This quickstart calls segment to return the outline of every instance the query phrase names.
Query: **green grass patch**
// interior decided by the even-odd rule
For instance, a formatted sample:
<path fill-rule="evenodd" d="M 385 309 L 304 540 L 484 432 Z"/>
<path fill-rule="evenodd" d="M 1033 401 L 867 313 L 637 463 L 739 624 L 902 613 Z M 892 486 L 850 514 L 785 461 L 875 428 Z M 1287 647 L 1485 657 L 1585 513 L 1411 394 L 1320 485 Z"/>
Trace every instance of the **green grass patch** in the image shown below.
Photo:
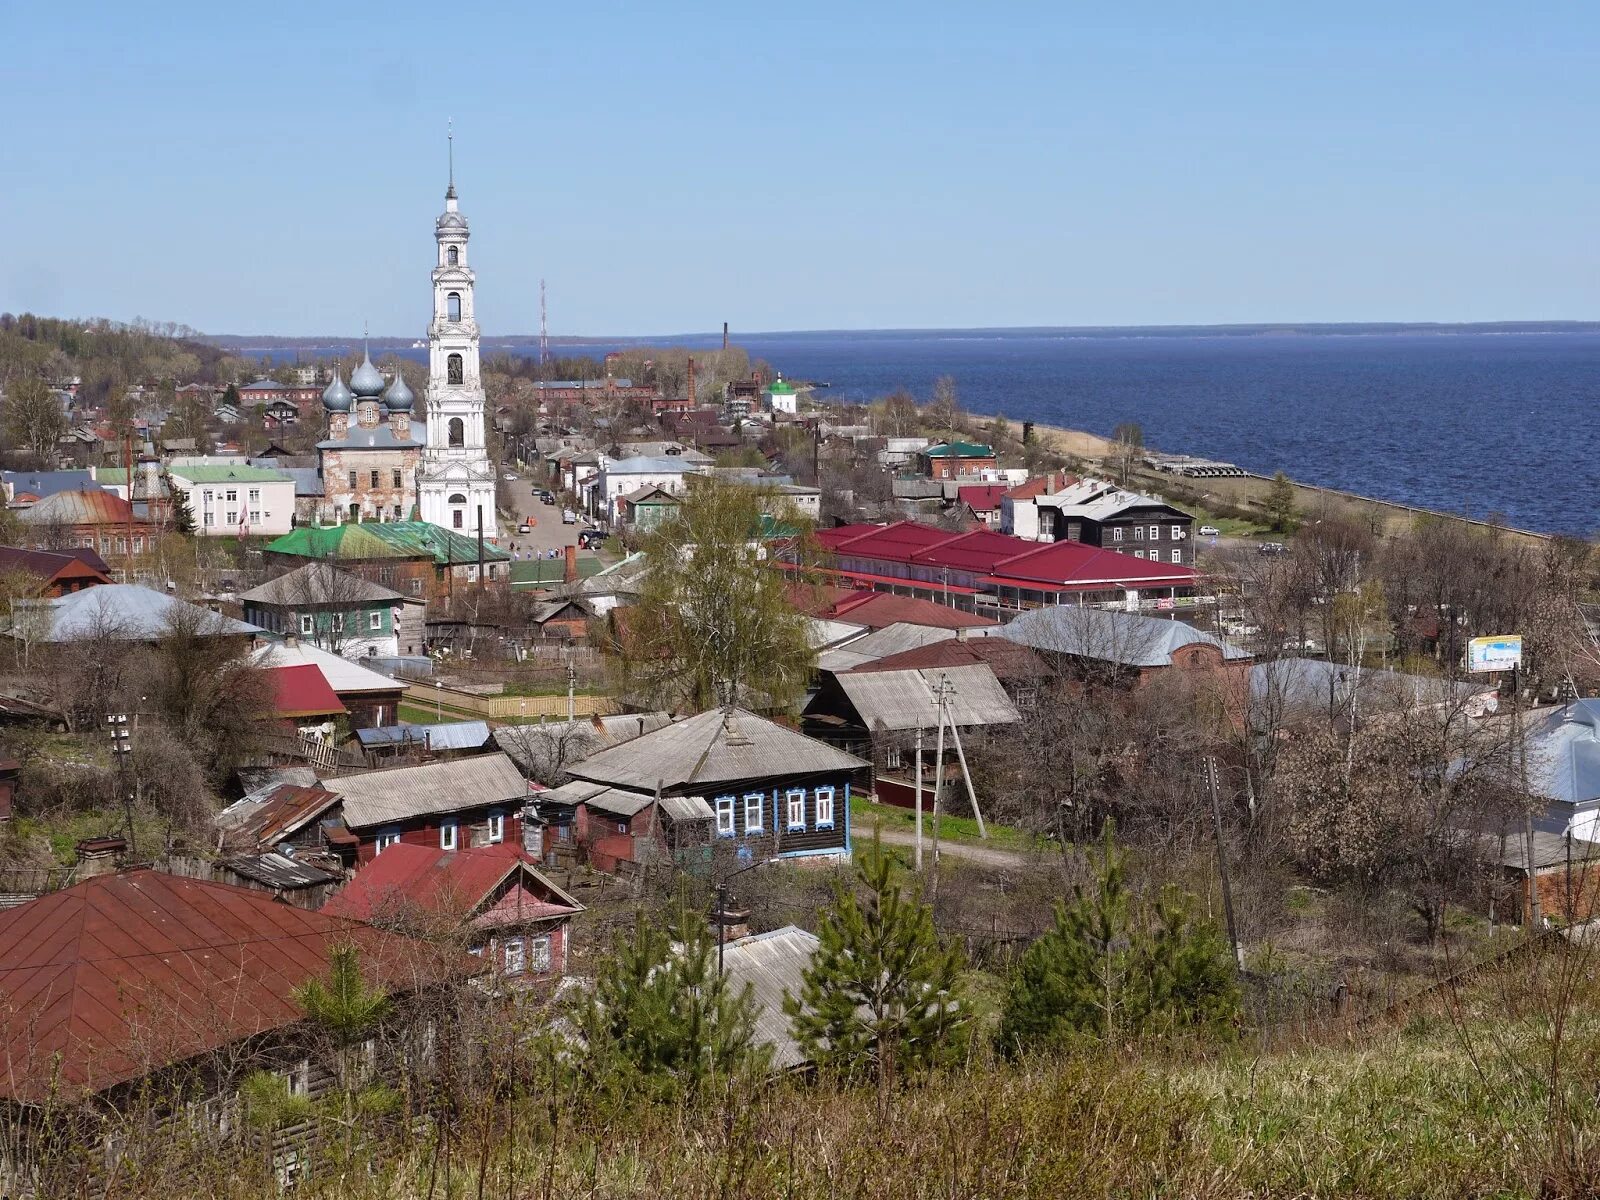
<path fill-rule="evenodd" d="M 941 816 L 938 825 L 940 839 L 978 844 L 996 848 L 1030 852 L 1048 848 L 1050 842 L 1025 831 L 987 821 L 988 840 L 980 838 L 976 819 L 946 814 Z M 915 827 L 915 814 L 913 810 L 874 802 L 853 794 L 850 799 L 853 841 L 858 848 L 870 841 L 873 825 L 877 823 L 887 830 L 913 831 Z M 932 812 L 924 811 L 924 836 L 931 839 L 935 830 Z M 966 801 L 963 793 L 958 802 L 965 805 Z"/>

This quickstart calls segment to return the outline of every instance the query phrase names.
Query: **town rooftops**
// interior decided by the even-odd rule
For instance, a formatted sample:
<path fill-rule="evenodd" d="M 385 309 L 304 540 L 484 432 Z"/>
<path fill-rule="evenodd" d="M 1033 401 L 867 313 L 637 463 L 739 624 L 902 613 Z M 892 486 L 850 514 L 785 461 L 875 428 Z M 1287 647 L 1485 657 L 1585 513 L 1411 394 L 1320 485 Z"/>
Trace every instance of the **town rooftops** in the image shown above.
<path fill-rule="evenodd" d="M 792 924 L 776 930 L 726 942 L 722 949 L 723 970 L 736 994 L 749 985 L 756 1008 L 753 1036 L 755 1043 L 772 1047 L 772 1066 L 785 1071 L 804 1064 L 805 1057 L 794 1038 L 791 1020 L 784 1010 L 785 994 L 799 996 L 804 986 L 803 976 L 820 944 L 816 936 Z"/>
<path fill-rule="evenodd" d="M 1550 711 L 1531 721 L 1525 735 L 1528 783 L 1530 791 L 1549 800 L 1575 806 L 1590 804 L 1600 799 L 1600 699 L 1580 699 Z"/>
<path fill-rule="evenodd" d="M 928 447 L 920 452 L 928 458 L 994 458 L 992 446 L 961 441 L 939 443 Z"/>
<path fill-rule="evenodd" d="M 255 626 L 211 611 L 142 585 L 109 583 L 55 598 L 25 602 L 30 614 L 28 636 L 40 641 L 59 642 L 99 636 L 131 641 L 146 641 L 163 636 L 181 625 L 191 626 L 203 636 L 250 636 L 264 632 Z"/>
<path fill-rule="evenodd" d="M 52 551 L 6 546 L 0 546 L 0 572 L 23 572 L 48 582 L 65 573 L 75 576 L 101 575 L 103 582 L 110 582 L 109 567 L 95 550 L 82 547 Z"/>
<path fill-rule="evenodd" d="M 951 637 L 930 641 L 921 646 L 890 654 L 853 668 L 855 673 L 895 670 L 942 668 L 986 664 L 1000 680 L 1035 680 L 1046 673 L 1043 663 L 1029 646 L 998 636 L 963 638 Z"/>
<path fill-rule="evenodd" d="M 198 484 L 288 482 L 292 478 L 281 470 L 256 466 L 233 464 L 196 464 L 192 465 L 173 465 L 168 468 L 168 474 Z"/>
<path fill-rule="evenodd" d="M 966 485 L 958 487 L 957 492 L 958 501 L 972 509 L 974 513 L 982 513 L 1000 510 L 1002 500 L 1008 490 L 1005 484 L 996 485 Z"/>
<path fill-rule="evenodd" d="M 224 809 L 216 818 L 216 825 L 225 832 L 228 845 L 244 848 L 270 847 L 293 835 L 337 803 L 338 796 L 315 783 L 277 782 L 251 793 Z"/>
<path fill-rule="evenodd" d="M 728 709 L 712 709 L 605 750 L 567 768 L 574 778 L 651 792 L 659 782 L 664 790 L 683 791 L 702 785 L 778 776 L 854 771 L 868 765 L 865 761 L 735 706 Z"/>
<path fill-rule="evenodd" d="M 327 604 L 346 606 L 365 604 L 400 603 L 406 599 L 400 593 L 357 575 L 341 571 L 326 562 L 313 561 L 283 574 L 237 596 L 238 601 L 274 605 L 292 605 L 307 606 Z"/>
<path fill-rule="evenodd" d="M 519 808 L 528 796 L 528 785 L 512 761 L 502 752 L 416 766 L 396 767 L 324 780 L 322 786 L 342 798 L 345 824 L 352 829 L 362 829 L 434 814 L 443 814 L 499 804 Z"/>
<path fill-rule="evenodd" d="M 471 720 L 426 724 L 385 726 L 355 730 L 357 740 L 364 749 L 373 749 L 388 746 L 414 746 L 435 752 L 484 748 L 491 741 L 491 732 L 487 721 Z"/>
<path fill-rule="evenodd" d="M 59 492 L 92 489 L 98 486 L 89 470 L 63 470 L 59 471 L 0 471 L 0 482 L 4 486 L 8 499 L 13 503 L 31 503 Z"/>
<path fill-rule="evenodd" d="M 812 614 L 821 618 L 881 629 L 892 625 L 905 624 L 947 629 L 974 629 L 997 626 L 996 621 L 925 599 L 865 590 L 842 589 L 840 593 L 825 593 L 820 610 Z"/>
<path fill-rule="evenodd" d="M 350 883 L 321 909 L 326 915 L 364 921 L 400 915 L 407 909 L 460 919 L 478 914 L 510 876 L 522 875 L 526 889 L 517 893 L 511 913 L 519 921 L 535 921 L 570 916 L 582 911 L 584 906 L 537 870 L 511 842 L 454 851 L 403 842 L 392 845 L 358 871 Z"/>
<path fill-rule="evenodd" d="M 278 717 L 291 719 L 342 714 L 347 711 L 317 666 L 308 663 L 271 668 L 268 673 L 274 690 L 274 712 Z"/>
<path fill-rule="evenodd" d="M 637 456 L 608 462 L 601 469 L 608 475 L 684 474 L 695 472 L 702 463 L 687 461 L 681 457 L 670 456 L 652 457 Z"/>
<path fill-rule="evenodd" d="M 1497 685 L 1482 679 L 1457 681 L 1365 667 L 1357 673 L 1347 665 L 1320 659 L 1282 658 L 1253 664 L 1250 675 L 1250 701 L 1253 716 L 1260 722 L 1313 709 L 1324 715 L 1347 712 L 1353 700 L 1364 710 L 1381 711 L 1467 703 L 1484 696 L 1483 711 L 1492 711 Z"/>
<path fill-rule="evenodd" d="M 323 560 L 430 559 L 438 565 L 477 563 L 479 550 L 477 540 L 423 521 L 349 523 L 331 526 L 311 526 L 299 527 L 267 544 L 264 552 Z M 485 541 L 482 554 L 487 562 L 510 561 L 510 552 Z"/>
<path fill-rule="evenodd" d="M 276 667 L 301 664 L 311 664 L 320 670 L 331 689 L 339 695 L 356 695 L 404 691 L 405 683 L 362 666 L 358 663 L 301 641 L 269 642 L 257 651 L 257 664 L 263 667 Z"/>
<path fill-rule="evenodd" d="M 93 486 L 82 489 L 58 491 L 21 510 L 18 515 L 23 524 L 33 526 L 60 525 L 65 526 L 88 525 L 126 525 L 135 514 L 132 506 L 113 492 Z"/>
<path fill-rule="evenodd" d="M 866 730 L 935 729 L 941 721 L 937 688 L 946 687 L 945 719 L 960 727 L 1017 723 L 1021 718 L 986 662 L 965 666 L 841 673 L 833 676 L 833 682 L 849 701 Z M 812 701 L 814 706 L 826 705 L 825 689 Z"/>
<path fill-rule="evenodd" d="M 483 969 L 471 958 L 359 924 L 282 903 L 267 892 L 141 870 L 97 877 L 0 913 L 0 1043 L 4 1049 L 0 1095 L 24 1104 L 40 1104 L 61 1093 L 93 1093 L 141 1077 L 148 1072 L 305 1019 L 293 991 L 307 980 L 326 975 L 334 946 L 356 945 L 365 979 L 396 994 Z"/>
<path fill-rule="evenodd" d="M 1059 509 L 1064 516 L 1074 516 L 1093 521 L 1105 521 L 1131 509 L 1163 508 L 1179 511 L 1166 501 L 1146 495 L 1123 490 L 1103 481 L 1082 479 L 1057 494 L 1039 497 L 1041 506 Z"/>
<path fill-rule="evenodd" d="M 1074 542 L 1041 543 L 986 530 L 958 533 L 911 521 L 901 521 L 886 525 L 855 524 L 817 532 L 817 542 L 843 562 L 877 561 L 922 569 L 924 586 L 946 571 L 973 578 L 980 586 L 1038 591 L 1091 591 L 1125 587 L 1193 585 L 1198 575 L 1192 568 L 1140 559 Z"/>
<path fill-rule="evenodd" d="M 1198 644 L 1214 647 L 1226 661 L 1248 660 L 1249 653 L 1213 635 L 1176 620 L 1064 604 L 1030 610 L 1002 628 L 998 635 L 1040 650 L 1136 668 L 1172 666 L 1174 653 L 1183 647 Z"/>

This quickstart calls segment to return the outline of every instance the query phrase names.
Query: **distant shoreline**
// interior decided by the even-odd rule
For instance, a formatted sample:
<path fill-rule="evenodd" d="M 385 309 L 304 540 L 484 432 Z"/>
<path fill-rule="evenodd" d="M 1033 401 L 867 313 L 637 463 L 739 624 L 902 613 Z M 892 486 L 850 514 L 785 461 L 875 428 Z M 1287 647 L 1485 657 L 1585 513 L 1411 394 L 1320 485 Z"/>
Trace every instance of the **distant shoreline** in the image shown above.
<path fill-rule="evenodd" d="M 1100 338 L 1235 338 L 1294 336 L 1347 337 L 1600 334 L 1600 321 L 1502 321 L 1457 323 L 1431 322 L 1260 323 L 1256 324 L 1143 326 L 1035 326 L 795 330 L 779 331 L 738 330 L 730 333 L 730 345 L 737 346 L 741 337 L 767 339 L 845 338 L 865 341 L 912 337 L 946 336 Z M 357 343 L 362 339 L 355 333 L 318 335 L 230 334 L 201 335 L 197 340 L 224 349 L 314 348 Z M 551 335 L 552 347 L 569 347 L 697 343 L 710 342 L 720 346 L 721 330 L 664 334 Z M 538 335 L 517 333 L 484 337 L 482 345 L 485 350 L 538 349 Z M 369 341 L 377 349 L 409 348 L 416 337 L 373 336 Z"/>

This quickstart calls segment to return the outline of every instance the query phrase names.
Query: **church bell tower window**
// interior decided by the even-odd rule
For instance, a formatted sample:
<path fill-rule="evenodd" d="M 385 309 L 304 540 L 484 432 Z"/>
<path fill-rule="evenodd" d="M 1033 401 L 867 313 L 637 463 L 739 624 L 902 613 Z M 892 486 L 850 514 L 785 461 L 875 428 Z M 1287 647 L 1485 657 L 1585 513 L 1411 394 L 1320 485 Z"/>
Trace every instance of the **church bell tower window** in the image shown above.
<path fill-rule="evenodd" d="M 452 292 L 447 294 L 447 319 L 453 322 L 459 322 L 461 318 L 461 297 L 459 293 Z"/>
<path fill-rule="evenodd" d="M 451 266 L 456 266 L 459 262 L 459 253 L 458 248 L 454 246 L 449 246 L 446 251 L 447 257 L 447 264 Z"/>
<path fill-rule="evenodd" d="M 452 447 L 464 447 L 464 421 L 458 417 L 450 419 L 448 427 L 448 444 Z"/>
<path fill-rule="evenodd" d="M 447 383 L 454 385 L 460 385 L 464 382 L 463 369 L 463 360 L 461 354 L 450 354 L 447 360 Z"/>

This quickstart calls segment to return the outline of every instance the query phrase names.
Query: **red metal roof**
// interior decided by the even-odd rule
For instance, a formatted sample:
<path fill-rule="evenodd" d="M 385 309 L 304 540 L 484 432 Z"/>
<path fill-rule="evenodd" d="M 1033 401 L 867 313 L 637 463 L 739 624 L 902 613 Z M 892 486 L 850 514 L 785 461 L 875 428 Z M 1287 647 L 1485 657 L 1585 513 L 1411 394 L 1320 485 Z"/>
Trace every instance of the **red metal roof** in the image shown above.
<path fill-rule="evenodd" d="M 1008 493 L 1005 485 L 969 485 L 957 487 L 958 501 L 968 506 L 977 514 L 1000 509 L 1002 497 Z"/>
<path fill-rule="evenodd" d="M 401 842 L 389 846 L 358 871 L 353 880 L 321 910 L 326 914 L 366 921 L 408 909 L 463 920 L 503 909 L 502 887 L 513 875 L 521 878 L 505 891 L 515 894 L 521 918 L 529 921 L 574 914 L 582 907 L 534 869 L 531 862 L 515 844 L 505 843 L 450 852 L 433 846 Z"/>
<path fill-rule="evenodd" d="M 852 669 L 849 674 L 986 664 L 992 668 L 996 677 L 1002 681 L 1034 679 L 1046 673 L 1044 665 L 1032 648 L 1003 637 L 985 636 L 965 639 L 950 638 L 888 656 Z"/>
<path fill-rule="evenodd" d="M 285 904 L 262 891 L 141 870 L 91 879 L 0 913 L 0 1031 L 5 1057 L 0 1069 L 0 1096 L 37 1105 L 59 1090 L 97 1092 L 169 1065 L 304 1019 L 292 991 L 310 978 L 326 975 L 332 947 L 353 944 L 359 948 L 365 977 L 395 994 L 482 970 L 479 961 L 420 941 Z"/>
<path fill-rule="evenodd" d="M 48 582 L 64 575 L 73 578 L 91 578 L 102 583 L 111 583 L 108 566 L 100 556 L 92 550 L 85 548 L 57 551 L 36 550 L 18 547 L 0 546 L 0 571 L 24 571 Z"/>
<path fill-rule="evenodd" d="M 823 615 L 827 618 L 879 629 L 898 623 L 953 629 L 995 626 L 997 621 L 966 612 L 929 600 L 887 593 L 859 591 L 836 603 Z"/>
<path fill-rule="evenodd" d="M 270 668 L 269 673 L 274 689 L 274 711 L 278 717 L 293 718 L 339 714 L 348 710 L 333 691 L 319 667 L 310 663 Z"/>
<path fill-rule="evenodd" d="M 1037 542 L 985 530 L 957 534 L 908 520 L 884 526 L 856 525 L 821 531 L 816 536 L 820 544 L 840 557 L 896 563 L 936 570 L 943 568 L 973 573 L 980 583 L 993 587 L 1018 587 L 1042 591 L 1094 590 L 1131 586 L 1192 586 L 1199 576 L 1192 568 L 1140 559 L 1075 542 Z"/>

